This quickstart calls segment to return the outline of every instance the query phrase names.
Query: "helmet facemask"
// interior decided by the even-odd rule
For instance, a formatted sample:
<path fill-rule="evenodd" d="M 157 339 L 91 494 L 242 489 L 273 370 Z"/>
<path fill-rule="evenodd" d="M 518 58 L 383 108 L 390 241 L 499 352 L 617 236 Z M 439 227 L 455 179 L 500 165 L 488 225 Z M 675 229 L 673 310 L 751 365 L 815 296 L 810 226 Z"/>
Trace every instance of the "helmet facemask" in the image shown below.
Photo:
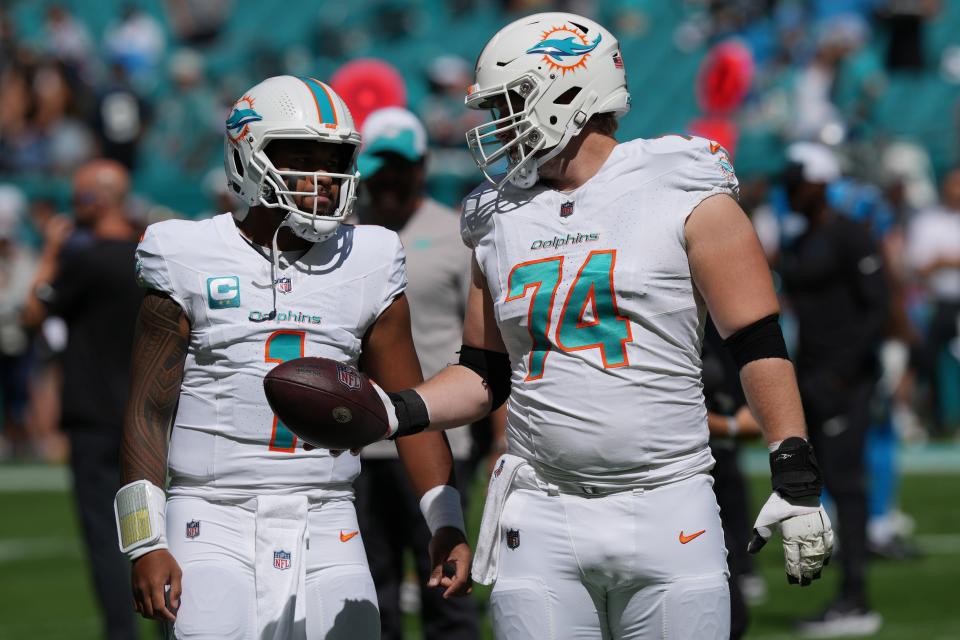
<path fill-rule="evenodd" d="M 252 155 L 249 170 L 260 185 L 257 204 L 269 208 L 279 208 L 287 212 L 283 225 L 289 227 L 297 236 L 312 242 L 320 242 L 332 236 L 338 227 L 352 212 L 356 197 L 356 188 L 360 174 L 354 169 L 358 146 L 350 142 L 338 143 L 320 139 L 297 137 L 266 138 L 263 142 L 261 148 Z M 284 139 L 299 139 L 316 140 L 317 144 L 347 145 L 351 147 L 337 164 L 344 171 L 314 171 L 283 169 L 277 168 L 266 151 L 269 142 Z M 321 178 L 328 178 L 340 186 L 336 206 L 329 214 L 320 210 L 318 196 L 322 196 L 325 189 L 321 182 Z M 312 206 L 303 209 L 298 205 L 297 199 L 312 198 Z M 301 185 L 305 178 L 308 186 L 304 189 Z"/>
<path fill-rule="evenodd" d="M 546 140 L 539 128 L 532 110 L 542 93 L 539 81 L 532 73 L 508 83 L 470 94 L 466 101 L 468 107 L 476 109 L 491 109 L 493 120 L 467 131 L 468 146 L 477 164 L 486 177 L 500 188 L 509 181 L 521 188 L 530 188 L 538 179 L 537 169 L 539 165 L 537 154 L 544 149 Z M 491 174 L 491 166 L 505 158 L 508 166 L 506 174 L 495 179 Z"/>

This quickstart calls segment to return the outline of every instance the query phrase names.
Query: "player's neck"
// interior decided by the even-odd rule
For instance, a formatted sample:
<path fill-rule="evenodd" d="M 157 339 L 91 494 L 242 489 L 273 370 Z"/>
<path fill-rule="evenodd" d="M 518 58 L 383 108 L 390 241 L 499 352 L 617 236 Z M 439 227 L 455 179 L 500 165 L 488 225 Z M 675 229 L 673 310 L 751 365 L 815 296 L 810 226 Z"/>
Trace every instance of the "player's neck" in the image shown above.
<path fill-rule="evenodd" d="M 236 223 L 241 233 L 253 243 L 265 247 L 272 247 L 273 236 L 282 220 L 282 217 L 272 210 L 265 210 L 261 207 L 251 207 L 243 221 Z M 282 228 L 277 236 L 277 246 L 280 251 L 300 251 L 308 249 L 312 243 L 295 235 L 289 228 Z"/>
<path fill-rule="evenodd" d="M 588 131 L 572 140 L 558 156 L 544 164 L 540 172 L 542 184 L 558 191 L 571 191 L 580 187 L 597 174 L 618 143 L 613 137 L 593 131 Z"/>

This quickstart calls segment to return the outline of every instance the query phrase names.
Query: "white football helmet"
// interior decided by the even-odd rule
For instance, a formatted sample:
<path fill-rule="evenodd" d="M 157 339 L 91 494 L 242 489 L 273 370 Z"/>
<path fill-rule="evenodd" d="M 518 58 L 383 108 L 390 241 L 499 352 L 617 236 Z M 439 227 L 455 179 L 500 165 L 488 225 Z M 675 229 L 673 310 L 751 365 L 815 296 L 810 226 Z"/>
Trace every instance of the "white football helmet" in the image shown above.
<path fill-rule="evenodd" d="M 224 164 L 229 186 L 245 205 L 241 211 L 233 212 L 240 221 L 246 217 L 249 207 L 259 205 L 271 208 L 281 208 L 288 212 L 284 222 L 298 236 L 313 242 L 325 240 L 335 233 L 339 225 L 351 212 L 354 205 L 359 174 L 356 169 L 356 159 L 361 139 L 346 104 L 329 86 L 315 79 L 289 76 L 275 76 L 267 79 L 247 91 L 235 104 L 226 122 Z M 264 152 L 268 144 L 276 139 L 305 139 L 328 143 L 349 145 L 349 160 L 343 173 L 278 170 Z M 316 197 L 311 211 L 297 207 L 294 196 L 317 196 L 319 176 L 327 176 L 340 182 L 339 200 L 334 211 L 328 214 L 318 212 Z M 286 179 L 304 177 L 312 177 L 313 186 L 311 191 L 293 191 Z"/>
<path fill-rule="evenodd" d="M 500 188 L 508 181 L 521 188 L 530 188 L 538 179 L 538 168 L 562 151 L 569 141 L 580 132 L 593 114 L 609 112 L 621 116 L 629 110 L 630 102 L 623 62 L 617 39 L 603 27 L 592 20 L 569 13 L 541 13 L 517 20 L 500 30 L 488 43 L 479 56 L 476 67 L 476 82 L 468 90 L 465 105 L 474 109 L 493 109 L 493 121 L 467 131 L 468 145 L 475 160 L 487 179 Z M 490 166 L 506 157 L 508 167 L 507 174 L 493 178 Z"/>

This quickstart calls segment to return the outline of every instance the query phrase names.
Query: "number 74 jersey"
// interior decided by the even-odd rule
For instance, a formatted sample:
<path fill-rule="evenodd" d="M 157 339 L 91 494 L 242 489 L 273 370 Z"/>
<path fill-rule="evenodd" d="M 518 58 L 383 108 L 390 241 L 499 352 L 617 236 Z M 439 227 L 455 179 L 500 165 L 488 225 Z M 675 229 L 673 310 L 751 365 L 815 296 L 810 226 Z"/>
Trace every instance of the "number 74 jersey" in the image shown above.
<path fill-rule="evenodd" d="M 618 144 L 595 177 L 569 195 L 538 186 L 530 190 L 479 188 L 464 201 L 461 235 L 474 252 L 494 301 L 496 319 L 512 364 L 512 391 L 509 404 L 507 434 L 511 450 L 530 460 L 547 479 L 601 486 L 650 485 L 675 481 L 709 469 L 713 461 L 707 446 L 706 412 L 702 393 L 700 349 L 705 308 L 694 287 L 685 248 L 684 223 L 691 212 L 704 198 L 719 194 L 737 195 L 736 179 L 725 150 L 704 138 L 669 137 Z"/>

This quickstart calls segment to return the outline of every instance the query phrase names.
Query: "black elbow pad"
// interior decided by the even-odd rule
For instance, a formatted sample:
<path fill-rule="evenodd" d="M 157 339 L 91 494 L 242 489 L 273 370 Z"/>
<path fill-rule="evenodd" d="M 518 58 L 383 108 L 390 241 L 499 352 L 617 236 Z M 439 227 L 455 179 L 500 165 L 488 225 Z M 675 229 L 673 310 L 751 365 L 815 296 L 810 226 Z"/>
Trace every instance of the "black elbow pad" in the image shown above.
<path fill-rule="evenodd" d="M 476 373 L 484 380 L 492 395 L 492 402 L 491 411 L 500 407 L 509 397 L 511 385 L 511 368 L 508 355 L 500 352 L 462 345 L 458 364 L 467 367 Z"/>
<path fill-rule="evenodd" d="M 724 340 L 724 344 L 732 355 L 739 369 L 754 360 L 769 358 L 789 359 L 783 335 L 779 325 L 779 314 L 772 314 L 757 321 L 739 330 Z"/>

